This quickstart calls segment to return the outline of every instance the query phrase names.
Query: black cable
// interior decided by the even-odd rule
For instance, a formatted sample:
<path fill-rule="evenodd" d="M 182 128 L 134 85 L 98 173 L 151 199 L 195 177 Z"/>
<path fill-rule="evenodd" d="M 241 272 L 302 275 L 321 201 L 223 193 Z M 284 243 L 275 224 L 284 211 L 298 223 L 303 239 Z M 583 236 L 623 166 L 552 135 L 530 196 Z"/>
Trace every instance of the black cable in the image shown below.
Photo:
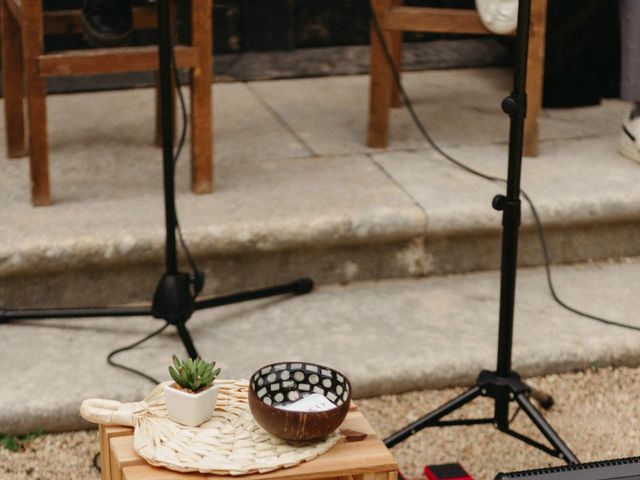
<path fill-rule="evenodd" d="M 100 452 L 97 452 L 94 456 L 92 462 L 93 467 L 100 473 L 101 473 L 101 467 L 98 461 L 98 459 L 100 456 Z"/>
<path fill-rule="evenodd" d="M 176 64 L 175 53 L 173 49 L 173 44 L 171 45 L 172 51 L 172 62 L 171 66 L 175 81 L 181 108 L 182 122 L 181 132 L 178 144 L 174 154 L 174 168 L 181 154 L 185 142 L 188 122 L 188 116 L 186 104 L 182 90 L 182 84 L 180 78 L 178 69 Z"/>
<path fill-rule="evenodd" d="M 391 70 L 395 85 L 398 89 L 403 103 L 419 131 L 433 149 L 450 162 L 471 174 L 489 181 L 507 184 L 506 179 L 490 175 L 473 168 L 456 159 L 442 149 L 432 138 L 417 114 L 401 80 L 400 75 L 390 52 L 388 45 L 384 37 L 375 11 L 371 8 L 371 18 L 376 36 L 382 48 L 384 56 Z M 575 314 L 604 324 L 628 329 L 636 331 L 640 331 L 639 327 L 603 318 L 575 308 L 569 305 L 560 298 L 555 289 L 551 272 L 551 259 L 539 214 L 532 199 L 524 190 L 520 189 L 521 194 L 529 206 L 534 219 L 542 251 L 547 282 L 552 298 L 558 305 Z"/>
<path fill-rule="evenodd" d="M 539 226 L 538 230 L 538 234 L 542 248 L 544 258 L 545 270 L 548 284 L 552 297 L 560 306 L 573 313 L 583 317 L 609 325 L 636 331 L 640 331 L 640 327 L 635 326 L 603 318 L 575 308 L 569 305 L 560 298 L 557 293 L 553 284 L 550 266 L 551 261 L 546 242 L 542 229 L 539 215 L 536 208 L 526 192 L 522 191 L 523 196 L 529 205 L 537 226 Z"/>
<path fill-rule="evenodd" d="M 162 327 L 130 345 L 116 349 L 109 353 L 107 357 L 107 363 L 112 366 L 131 372 L 144 378 L 156 385 L 160 383 L 158 380 L 140 371 L 122 364 L 117 363 L 112 360 L 114 356 L 120 353 L 131 350 L 159 334 L 165 330 L 170 324 L 168 321 Z"/>

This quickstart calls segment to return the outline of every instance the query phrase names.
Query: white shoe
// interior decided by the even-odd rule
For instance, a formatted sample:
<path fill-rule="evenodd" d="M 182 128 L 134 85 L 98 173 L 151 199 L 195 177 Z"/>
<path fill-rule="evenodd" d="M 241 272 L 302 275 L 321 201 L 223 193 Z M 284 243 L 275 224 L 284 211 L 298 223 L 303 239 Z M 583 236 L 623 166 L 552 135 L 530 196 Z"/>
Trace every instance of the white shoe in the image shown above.
<path fill-rule="evenodd" d="M 518 0 L 476 0 L 476 8 L 482 22 L 485 27 L 492 32 L 497 34 L 506 35 L 514 33 L 517 28 L 518 6 Z"/>
<path fill-rule="evenodd" d="M 621 134 L 618 146 L 618 151 L 624 156 L 640 163 L 640 116 L 636 116 L 635 118 L 628 117 L 622 124 L 623 133 Z"/>

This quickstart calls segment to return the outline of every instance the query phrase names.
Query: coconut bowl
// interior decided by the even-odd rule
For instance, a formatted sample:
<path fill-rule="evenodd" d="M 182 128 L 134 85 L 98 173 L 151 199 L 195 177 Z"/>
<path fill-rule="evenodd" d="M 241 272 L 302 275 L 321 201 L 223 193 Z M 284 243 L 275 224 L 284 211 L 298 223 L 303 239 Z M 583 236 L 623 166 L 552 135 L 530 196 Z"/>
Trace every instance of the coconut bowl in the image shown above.
<path fill-rule="evenodd" d="M 348 412 L 351 396 L 351 386 L 347 377 L 332 368 L 308 362 L 279 362 L 262 367 L 251 376 L 248 395 L 250 409 L 257 423 L 267 431 L 277 437 L 291 441 L 308 441 L 326 438 L 340 426 Z M 281 409 L 284 407 L 291 408 L 291 404 L 313 394 L 320 394 L 334 406 L 324 411 L 295 411 Z"/>

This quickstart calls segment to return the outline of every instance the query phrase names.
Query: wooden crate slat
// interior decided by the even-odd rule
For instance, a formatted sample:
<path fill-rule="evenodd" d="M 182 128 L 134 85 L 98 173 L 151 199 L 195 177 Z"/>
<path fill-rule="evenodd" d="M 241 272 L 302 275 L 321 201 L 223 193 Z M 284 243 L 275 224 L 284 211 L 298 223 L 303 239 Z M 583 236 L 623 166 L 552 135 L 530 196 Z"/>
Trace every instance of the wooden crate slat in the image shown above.
<path fill-rule="evenodd" d="M 483 26 L 475 9 L 459 9 L 397 6 L 389 9 L 380 20 L 383 29 L 420 32 L 471 34 L 492 34 Z"/>
<path fill-rule="evenodd" d="M 81 10 L 66 10 L 44 11 L 44 22 L 45 34 L 52 35 L 57 35 L 83 32 Z M 152 29 L 156 27 L 156 18 L 155 9 L 147 7 L 133 7 L 133 26 L 134 30 Z"/>
<path fill-rule="evenodd" d="M 48 77 L 113 73 L 158 70 L 158 50 L 156 46 L 130 47 L 82 50 L 72 50 L 39 56 L 39 73 L 41 77 Z M 196 47 L 180 46 L 175 46 L 176 63 L 179 68 L 192 68 L 198 66 L 198 53 Z"/>
<path fill-rule="evenodd" d="M 242 476 L 242 480 L 314 480 L 324 478 L 332 478 L 352 475 L 356 478 L 360 475 L 380 473 L 387 477 L 389 472 L 397 471 L 397 463 L 386 449 L 380 440 L 367 440 L 359 442 L 338 444 L 326 453 L 312 460 L 290 468 L 286 468 L 262 474 L 251 474 Z M 215 480 L 228 480 L 230 476 L 185 474 L 147 465 L 133 465 L 122 467 L 122 477 L 115 476 L 111 478 L 122 478 L 128 480 L 183 480 L 187 478 Z"/>
<path fill-rule="evenodd" d="M 8 8 L 8 9 L 15 19 L 19 19 L 21 16 L 21 4 L 19 0 L 4 0 L 5 4 Z"/>

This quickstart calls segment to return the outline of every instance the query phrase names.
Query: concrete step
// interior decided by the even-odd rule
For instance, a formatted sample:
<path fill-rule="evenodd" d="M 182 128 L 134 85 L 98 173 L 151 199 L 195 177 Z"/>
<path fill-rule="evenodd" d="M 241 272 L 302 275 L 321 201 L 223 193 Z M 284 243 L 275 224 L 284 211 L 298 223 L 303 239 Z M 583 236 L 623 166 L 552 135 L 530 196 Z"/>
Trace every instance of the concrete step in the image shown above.
<path fill-rule="evenodd" d="M 268 286 L 306 275 L 322 284 L 455 273 L 499 268 L 501 216 L 490 207 L 492 197 L 505 187 L 476 178 L 448 164 L 426 145 L 403 109 L 392 113 L 391 145 L 386 152 L 366 148 L 367 76 L 340 77 L 214 85 L 216 124 L 216 192 L 199 197 L 188 192 L 188 159 L 179 163 L 177 183 L 179 215 L 186 240 L 207 276 L 205 296 Z M 150 145 L 153 134 L 153 93 L 150 89 L 48 97 L 51 149 L 51 171 L 54 206 L 34 209 L 28 204 L 28 162 L 2 157 L 0 243 L 0 306 L 14 307 L 98 305 L 148 301 L 163 270 L 164 230 L 160 152 Z M 619 123 L 628 105 L 621 101 L 606 101 L 600 107 L 546 111 L 542 119 L 541 156 L 524 161 L 522 185 L 537 202 L 555 263 L 640 255 L 640 166 L 615 153 Z M 510 71 L 502 69 L 468 69 L 407 73 L 404 80 L 420 115 L 435 138 L 455 157 L 496 176 L 506 174 L 508 118 L 499 110 L 500 100 L 510 88 Z M 542 257 L 531 216 L 525 206 L 520 248 L 522 265 L 539 265 Z"/>
<path fill-rule="evenodd" d="M 328 365 L 344 372 L 352 382 L 356 398 L 421 389 L 471 384 L 481 368 L 495 369 L 498 324 L 499 274 L 494 271 L 467 274 L 325 286 L 306 296 L 255 301 L 198 312 L 187 324 L 200 355 L 217 360 L 226 378 L 246 378 L 263 365 L 284 360 L 306 360 Z M 140 400 L 152 387 L 147 380 L 107 365 L 105 358 L 110 351 L 137 341 L 161 326 L 159 321 L 146 318 L 87 319 L 35 321 L 0 326 L 3 341 L 0 392 L 0 432 L 25 432 L 41 428 L 50 431 L 87 427 L 78 414 L 79 405 L 84 398 L 103 398 L 130 401 Z M 579 317 L 557 306 L 548 293 L 544 272 L 542 268 L 523 268 L 518 274 L 513 351 L 513 367 L 525 376 L 568 371 L 608 365 L 637 366 L 640 362 L 640 333 L 609 326 Z M 640 258 L 618 262 L 594 263 L 555 267 L 554 272 L 558 294 L 569 304 L 591 313 L 640 327 L 638 285 L 640 277 Z M 173 326 L 136 349 L 122 353 L 116 360 L 163 380 L 168 378 L 167 366 L 173 352 L 184 355 L 184 350 Z"/>

